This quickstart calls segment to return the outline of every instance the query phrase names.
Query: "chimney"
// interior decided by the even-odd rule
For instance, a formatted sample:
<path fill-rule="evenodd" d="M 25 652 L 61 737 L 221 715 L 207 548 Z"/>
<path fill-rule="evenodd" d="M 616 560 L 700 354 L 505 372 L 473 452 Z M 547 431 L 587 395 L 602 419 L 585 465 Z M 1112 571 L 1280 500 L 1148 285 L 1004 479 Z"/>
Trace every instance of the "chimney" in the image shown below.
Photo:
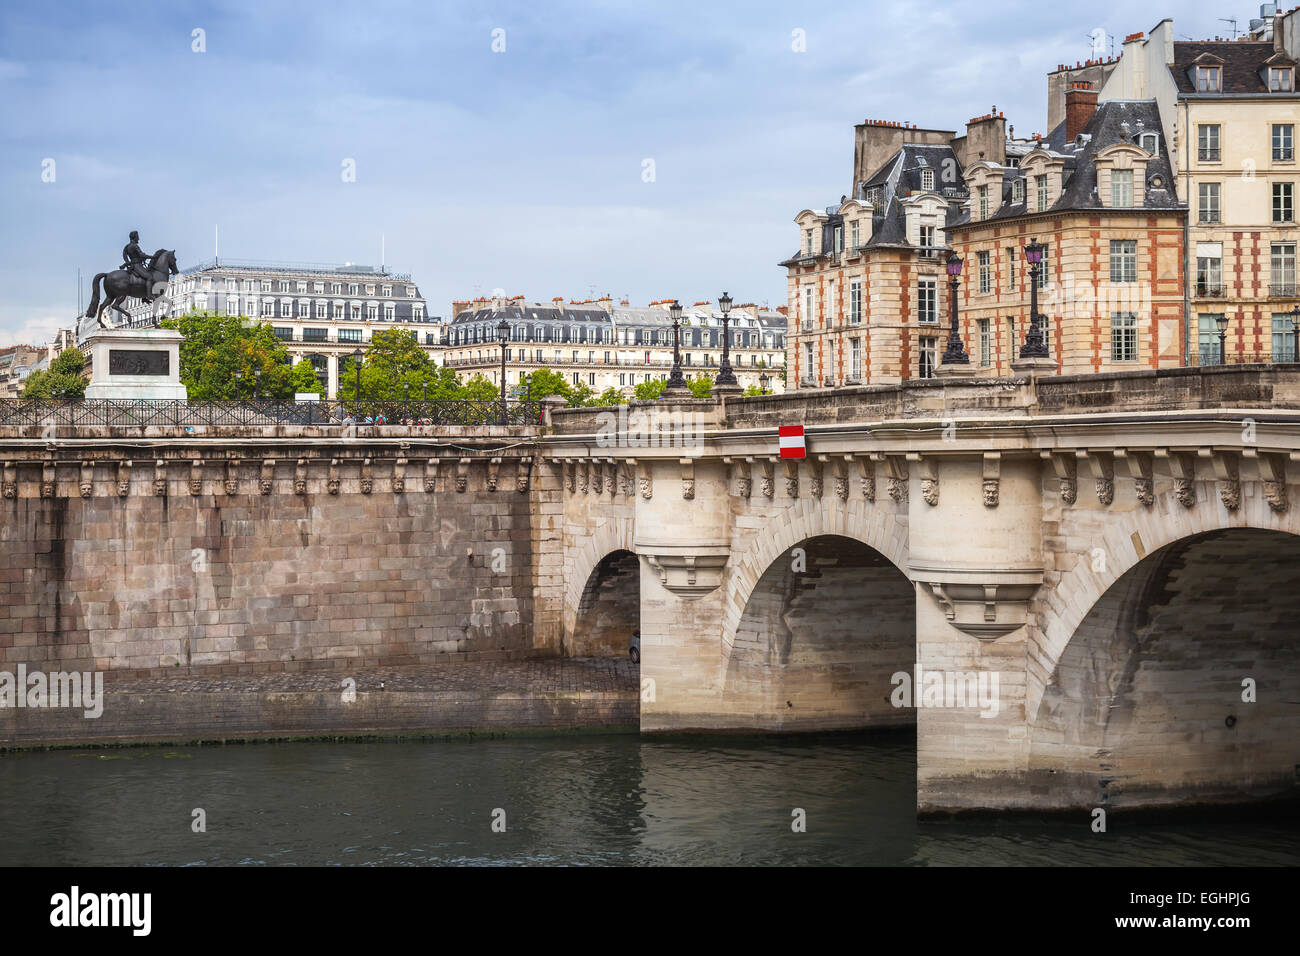
<path fill-rule="evenodd" d="M 613 301 L 611 296 L 607 293 L 599 298 L 597 302 L 602 309 L 608 313 L 612 313 L 613 307 Z"/>
<path fill-rule="evenodd" d="M 1090 81 L 1071 81 L 1067 87 L 1065 101 L 1065 138 L 1067 142 L 1073 140 L 1085 127 L 1097 110 L 1098 94 Z"/>

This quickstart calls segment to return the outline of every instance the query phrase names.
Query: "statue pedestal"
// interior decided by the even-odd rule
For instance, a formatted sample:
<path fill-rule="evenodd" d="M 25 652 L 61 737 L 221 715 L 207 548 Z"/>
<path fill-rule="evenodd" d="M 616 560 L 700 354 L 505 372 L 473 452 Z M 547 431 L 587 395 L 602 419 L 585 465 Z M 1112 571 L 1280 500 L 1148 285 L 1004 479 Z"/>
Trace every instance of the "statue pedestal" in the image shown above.
<path fill-rule="evenodd" d="M 1014 372 L 1027 374 L 1031 376 L 1055 374 L 1057 367 L 1057 361 L 1049 357 L 1035 357 L 1033 358 L 1017 358 L 1012 360 L 1010 364 Z"/>
<path fill-rule="evenodd" d="M 84 340 L 89 347 L 92 369 L 92 379 L 86 390 L 85 399 L 144 400 L 187 400 L 187 391 L 179 378 L 179 346 L 183 338 L 179 330 L 142 328 L 97 330 Z"/>
<path fill-rule="evenodd" d="M 933 371 L 936 378 L 968 378 L 976 376 L 976 370 L 970 363 L 965 364 L 941 364 Z"/>

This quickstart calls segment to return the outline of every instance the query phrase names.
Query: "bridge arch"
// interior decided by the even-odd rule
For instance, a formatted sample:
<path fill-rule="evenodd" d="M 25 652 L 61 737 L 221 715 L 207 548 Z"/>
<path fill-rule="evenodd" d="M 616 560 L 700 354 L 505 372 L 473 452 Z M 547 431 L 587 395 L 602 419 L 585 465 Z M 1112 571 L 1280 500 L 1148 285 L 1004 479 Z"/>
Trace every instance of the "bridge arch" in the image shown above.
<path fill-rule="evenodd" d="M 783 555 L 807 539 L 825 536 L 839 536 L 856 540 L 884 556 L 904 575 L 908 565 L 908 528 L 906 514 L 860 500 L 845 502 L 837 498 L 808 499 L 802 498 L 793 501 L 770 517 L 741 554 L 733 558 L 726 576 L 721 654 L 723 673 L 727 669 L 740 622 L 750 599 L 764 573 Z"/>
<path fill-rule="evenodd" d="M 585 601 L 588 605 L 585 612 L 590 613 L 594 608 L 591 602 L 598 595 L 591 589 L 598 588 L 601 569 L 614 570 L 621 576 L 629 570 L 627 559 L 622 555 L 629 554 L 636 560 L 633 547 L 634 523 L 630 517 L 612 516 L 600 521 L 596 526 L 565 559 L 565 588 L 563 614 L 564 653 L 572 655 L 583 650 L 578 645 L 581 634 L 580 619 Z M 625 644 L 619 653 L 627 653 Z M 636 592 L 639 596 L 639 579 Z M 639 562 L 636 566 L 639 575 Z"/>
<path fill-rule="evenodd" d="M 1094 525 L 1076 529 L 1069 522 L 1070 512 L 1066 512 L 1060 531 L 1062 538 L 1074 534 L 1094 545 L 1077 556 L 1073 566 L 1061 572 L 1054 587 L 1041 589 L 1036 603 L 1038 625 L 1035 643 L 1027 658 L 1026 717 L 1031 723 L 1039 709 L 1045 691 L 1077 629 L 1104 594 L 1144 558 L 1180 540 L 1227 528 L 1248 528 L 1300 535 L 1300 513 L 1293 507 L 1281 514 L 1271 510 L 1258 483 L 1243 482 L 1239 510 L 1230 513 L 1219 501 L 1212 482 L 1201 486 L 1202 492 L 1195 506 L 1189 509 L 1179 503 L 1172 489 L 1157 496 L 1152 505 L 1113 517 L 1099 535 Z"/>
<path fill-rule="evenodd" d="M 1051 780 L 1051 792 L 1064 805 L 1207 802 L 1248 799 L 1288 792 L 1295 787 L 1294 768 L 1300 760 L 1300 662 L 1290 650 L 1300 614 L 1300 536 L 1280 530 L 1239 526 L 1215 529 L 1181 538 L 1143 557 L 1107 589 L 1080 622 L 1056 666 L 1038 707 L 1028 712 L 1028 758 L 1031 777 Z"/>

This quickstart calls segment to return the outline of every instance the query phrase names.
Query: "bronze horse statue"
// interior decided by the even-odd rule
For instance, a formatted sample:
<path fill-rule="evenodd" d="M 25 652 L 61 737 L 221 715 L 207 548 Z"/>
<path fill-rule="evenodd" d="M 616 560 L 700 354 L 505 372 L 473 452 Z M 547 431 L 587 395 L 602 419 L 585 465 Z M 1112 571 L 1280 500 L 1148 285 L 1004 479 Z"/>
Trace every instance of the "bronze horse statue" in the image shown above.
<path fill-rule="evenodd" d="M 126 319 L 131 318 L 121 304 L 128 297 L 142 298 L 161 294 L 166 288 L 170 276 L 179 273 L 174 250 L 160 249 L 149 259 L 146 267 L 151 277 L 147 281 L 123 269 L 95 275 L 92 284 L 93 293 L 85 317 L 96 317 L 101 328 L 111 328 L 104 320 L 104 313 L 114 308 Z M 101 279 L 103 283 L 105 297 L 102 306 L 99 299 Z"/>

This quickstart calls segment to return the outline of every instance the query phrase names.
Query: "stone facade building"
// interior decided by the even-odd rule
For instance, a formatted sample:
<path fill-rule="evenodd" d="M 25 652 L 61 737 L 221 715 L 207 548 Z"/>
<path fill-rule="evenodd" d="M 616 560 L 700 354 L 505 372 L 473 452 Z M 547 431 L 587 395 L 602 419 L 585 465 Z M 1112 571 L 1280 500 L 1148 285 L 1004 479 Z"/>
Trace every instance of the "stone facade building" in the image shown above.
<path fill-rule="evenodd" d="M 1295 337 L 1290 311 L 1297 306 L 1297 234 L 1295 213 L 1297 174 L 1295 137 L 1300 121 L 1300 95 L 1296 89 L 1295 69 L 1300 50 L 1296 10 L 1275 17 L 1269 4 L 1252 35 L 1238 40 L 1178 41 L 1172 20 L 1164 19 L 1147 34 L 1129 35 L 1117 66 L 1099 93 L 1101 100 L 1153 97 L 1173 143 L 1168 156 L 1176 172 L 1179 195 L 1190 205 L 1185 269 L 1188 277 L 1189 361 L 1210 364 L 1220 361 L 1219 316 L 1227 318 L 1224 343 L 1227 362 L 1295 360 Z"/>
<path fill-rule="evenodd" d="M 498 384 L 502 368 L 497 329 L 503 319 L 510 325 L 505 371 L 507 386 L 518 386 L 524 376 L 544 367 L 563 375 L 574 385 L 584 385 L 598 392 L 615 387 L 630 396 L 635 385 L 668 376 L 673 360 L 672 300 L 660 300 L 643 307 L 631 307 L 625 299 L 617 304 L 610 298 L 566 302 L 558 296 L 549 303 L 528 303 L 523 296 L 499 297 L 454 303 L 454 320 L 447 326 L 445 363 L 467 375 L 480 374 Z M 730 309 L 731 362 L 741 387 L 766 387 L 769 393 L 781 393 L 787 317 L 752 304 L 737 304 Z M 684 375 L 689 379 L 702 375 L 716 378 L 722 350 L 722 314 L 707 301 L 683 306 L 681 354 Z"/>

